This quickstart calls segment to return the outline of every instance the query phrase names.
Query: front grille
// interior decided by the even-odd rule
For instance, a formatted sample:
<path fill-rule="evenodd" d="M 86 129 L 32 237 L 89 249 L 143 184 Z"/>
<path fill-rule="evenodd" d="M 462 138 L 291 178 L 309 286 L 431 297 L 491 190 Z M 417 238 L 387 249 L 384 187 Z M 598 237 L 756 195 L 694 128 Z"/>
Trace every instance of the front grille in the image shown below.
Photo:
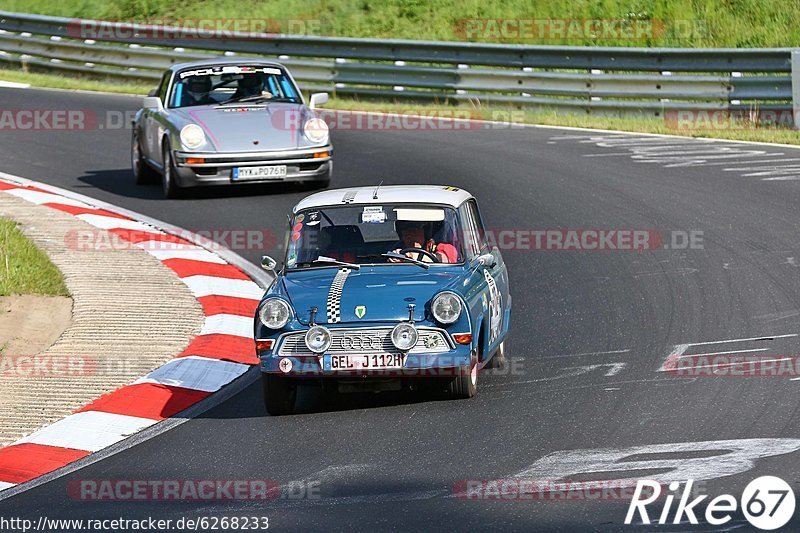
<path fill-rule="evenodd" d="M 331 346 L 326 353 L 333 354 L 359 354 L 398 353 L 397 348 L 392 344 L 390 335 L 392 328 L 337 328 L 330 330 L 332 339 Z M 418 328 L 419 338 L 417 344 L 408 353 L 443 353 L 452 350 L 451 346 L 445 333 L 437 329 Z M 309 350 L 305 344 L 305 332 L 289 333 L 281 338 L 278 354 L 282 356 L 311 356 L 315 354 Z"/>

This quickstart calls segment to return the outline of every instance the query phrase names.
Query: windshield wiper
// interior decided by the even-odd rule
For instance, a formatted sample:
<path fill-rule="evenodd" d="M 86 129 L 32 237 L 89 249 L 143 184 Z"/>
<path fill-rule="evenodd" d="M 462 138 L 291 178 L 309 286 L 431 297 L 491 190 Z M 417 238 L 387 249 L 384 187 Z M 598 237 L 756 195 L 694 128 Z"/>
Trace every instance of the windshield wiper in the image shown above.
<path fill-rule="evenodd" d="M 321 256 L 311 261 L 303 262 L 302 264 L 306 265 L 311 265 L 319 263 L 335 266 L 335 265 L 342 266 L 356 270 L 360 270 L 361 266 L 358 264 L 340 261 L 332 258 Z"/>
<path fill-rule="evenodd" d="M 390 252 L 381 254 L 382 257 L 386 257 L 400 259 L 410 262 L 425 268 L 425 269 L 429 269 L 430 265 L 427 263 L 409 257 L 405 255 L 394 252 Z"/>

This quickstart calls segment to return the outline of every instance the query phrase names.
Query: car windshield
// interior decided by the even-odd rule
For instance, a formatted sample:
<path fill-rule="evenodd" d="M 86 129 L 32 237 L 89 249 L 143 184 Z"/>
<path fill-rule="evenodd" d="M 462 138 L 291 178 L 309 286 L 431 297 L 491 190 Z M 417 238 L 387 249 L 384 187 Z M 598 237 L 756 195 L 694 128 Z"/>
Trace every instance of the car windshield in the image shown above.
<path fill-rule="evenodd" d="M 430 264 L 445 263 L 453 264 L 464 262 L 457 216 L 454 209 L 440 206 L 399 204 L 395 205 L 367 205 L 323 207 L 301 211 L 294 216 L 289 235 L 286 258 L 286 269 L 293 269 L 347 263 L 356 265 L 382 263 L 414 263 L 426 267 Z"/>
<path fill-rule="evenodd" d="M 169 108 L 178 108 L 205 105 L 217 105 L 238 102 L 258 103 L 278 101 L 296 103 L 300 103 L 301 99 L 295 85 L 285 72 L 278 68 L 273 67 L 242 65 L 226 65 L 195 68 L 182 71 L 178 74 L 172 90 Z"/>

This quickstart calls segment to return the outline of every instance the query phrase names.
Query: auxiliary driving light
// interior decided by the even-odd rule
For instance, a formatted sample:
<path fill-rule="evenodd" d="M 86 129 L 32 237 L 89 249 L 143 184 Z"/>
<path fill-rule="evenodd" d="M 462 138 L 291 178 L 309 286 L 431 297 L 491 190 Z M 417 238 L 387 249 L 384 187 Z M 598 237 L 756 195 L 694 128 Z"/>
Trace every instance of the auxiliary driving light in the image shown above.
<path fill-rule="evenodd" d="M 305 341 L 308 348 L 315 353 L 324 353 L 331 346 L 331 335 L 328 329 L 322 326 L 317 325 L 310 328 L 305 335 Z"/>
<path fill-rule="evenodd" d="M 418 338 L 418 333 L 416 328 L 413 324 L 407 323 L 401 323 L 394 327 L 391 333 L 391 341 L 395 347 L 404 352 L 409 350 L 416 345 Z"/>

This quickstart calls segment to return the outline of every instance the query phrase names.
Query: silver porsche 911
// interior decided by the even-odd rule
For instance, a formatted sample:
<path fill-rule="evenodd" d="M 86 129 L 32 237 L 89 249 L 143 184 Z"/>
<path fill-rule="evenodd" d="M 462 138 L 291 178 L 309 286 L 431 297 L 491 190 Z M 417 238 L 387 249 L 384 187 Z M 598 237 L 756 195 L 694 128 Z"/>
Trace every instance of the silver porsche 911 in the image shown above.
<path fill-rule="evenodd" d="M 159 86 L 147 96 L 133 121 L 131 151 L 132 168 L 137 184 L 160 180 L 166 197 L 178 197 L 183 189 L 196 186 L 275 182 L 297 182 L 320 187 L 328 186 L 332 173 L 331 146 L 327 124 L 315 115 L 313 109 L 329 100 L 327 93 L 312 94 L 308 106 L 289 71 L 279 63 L 240 58 L 235 60 L 208 60 L 174 65 L 164 73 Z"/>

